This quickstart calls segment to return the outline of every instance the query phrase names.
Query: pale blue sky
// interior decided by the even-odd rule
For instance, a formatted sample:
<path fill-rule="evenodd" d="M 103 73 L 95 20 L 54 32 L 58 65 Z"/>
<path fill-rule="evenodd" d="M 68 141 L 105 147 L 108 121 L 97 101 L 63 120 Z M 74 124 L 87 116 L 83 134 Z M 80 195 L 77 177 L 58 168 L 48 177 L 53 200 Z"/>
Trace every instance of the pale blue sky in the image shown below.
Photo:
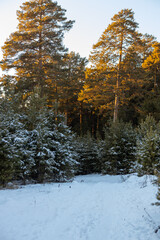
<path fill-rule="evenodd" d="M 76 22 L 70 32 L 66 34 L 65 40 L 65 44 L 69 49 L 71 51 L 79 52 L 82 57 L 86 56 L 87 57 L 92 49 L 92 45 L 96 43 L 102 33 L 110 22 L 111 17 L 119 11 L 124 8 L 132 8 L 135 13 L 135 19 L 139 24 L 139 31 L 143 33 L 147 33 L 152 34 L 160 41 L 160 0 L 58 0 L 58 2 L 61 6 L 67 10 L 67 15 L 69 19 L 77 21 Z M 25 0 L 0 0 L 0 46 L 2 46 L 8 35 L 16 30 L 17 23 L 16 16 L 16 11 L 19 7 Z M 0 51 L 0 59 L 2 58 L 2 54 Z"/>

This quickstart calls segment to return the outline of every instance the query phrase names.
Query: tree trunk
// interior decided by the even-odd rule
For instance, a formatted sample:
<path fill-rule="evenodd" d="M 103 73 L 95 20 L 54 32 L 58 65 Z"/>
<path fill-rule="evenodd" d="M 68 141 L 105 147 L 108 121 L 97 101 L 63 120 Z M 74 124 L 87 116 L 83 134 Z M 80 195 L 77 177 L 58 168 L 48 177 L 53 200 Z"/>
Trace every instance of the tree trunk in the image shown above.
<path fill-rule="evenodd" d="M 115 123 L 117 121 L 118 117 L 119 103 L 119 97 L 117 93 L 115 96 L 114 110 L 114 115 L 113 122 Z"/>
<path fill-rule="evenodd" d="M 68 125 L 68 101 L 67 99 L 65 110 L 65 122 L 64 120 L 65 125 Z"/>
<path fill-rule="evenodd" d="M 119 54 L 119 61 L 118 65 L 117 78 L 116 86 L 115 95 L 114 111 L 113 122 L 115 123 L 118 119 L 119 103 L 119 98 L 120 98 L 119 94 L 121 79 L 120 73 L 121 71 L 122 53 L 123 47 L 123 34 L 122 32 L 121 39 Z"/>
<path fill-rule="evenodd" d="M 82 101 L 80 104 L 80 135 L 82 135 Z"/>
<path fill-rule="evenodd" d="M 157 89 L 157 68 L 155 68 L 155 72 L 154 76 L 155 74 L 154 79 L 154 90 L 156 93 Z"/>
<path fill-rule="evenodd" d="M 120 56 L 119 65 L 117 75 L 117 79 L 115 93 L 115 98 L 114 109 L 114 113 L 113 122 L 115 123 L 118 119 L 119 104 L 119 94 L 120 80 L 120 72 L 121 58 L 121 54 Z"/>
<path fill-rule="evenodd" d="M 43 97 L 43 84 L 42 69 L 43 68 L 42 64 L 43 66 L 42 61 L 42 13 L 40 9 L 40 23 L 39 28 L 40 26 L 39 33 L 39 71 L 38 75 L 40 76 L 38 76 L 39 80 L 40 92 L 40 97 Z M 40 4 L 42 5 L 43 1 L 44 0 L 40 0 Z"/>
<path fill-rule="evenodd" d="M 58 109 L 58 94 L 57 85 L 55 85 L 56 92 L 55 95 L 55 104 L 54 109 L 55 107 L 54 111 L 55 109 L 55 122 L 57 123 Z"/>

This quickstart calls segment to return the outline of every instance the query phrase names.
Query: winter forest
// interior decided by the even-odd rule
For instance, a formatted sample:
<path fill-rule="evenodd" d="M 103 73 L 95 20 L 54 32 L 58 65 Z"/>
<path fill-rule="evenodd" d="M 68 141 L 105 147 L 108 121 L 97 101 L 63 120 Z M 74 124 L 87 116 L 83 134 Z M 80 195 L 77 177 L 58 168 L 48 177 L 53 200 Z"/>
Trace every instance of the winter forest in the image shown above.
<path fill-rule="evenodd" d="M 160 236 L 160 220 L 159 216 L 160 196 L 160 45 L 155 36 L 148 33 L 142 34 L 139 30 L 139 25 L 136 21 L 133 9 L 125 8 L 115 14 L 92 47 L 89 58 L 81 57 L 80 53 L 68 50 L 64 43 L 65 36 L 74 26 L 76 20 L 67 18 L 66 10 L 59 3 L 51 0 L 24 0 L 17 13 L 17 26 L 16 31 L 10 33 L 2 48 L 2 58 L 0 64 L 2 71 L 0 78 L 0 224 L 0 239 L 5 240 L 128 240 L 158 240 Z"/>
<path fill-rule="evenodd" d="M 69 52 L 63 42 L 64 36 L 74 25 L 74 20 L 67 19 L 65 10 L 56 2 L 49 0 L 31 0 L 23 3 L 17 13 L 18 25 L 16 31 L 10 34 L 2 47 L 3 55 L 0 64 L 3 71 L 3 75 L 0 80 L 1 86 L 0 111 L 0 184 L 3 188 L 10 182 L 33 183 L 56 182 L 63 182 L 68 181 L 76 175 L 82 175 L 94 173 L 117 175 L 136 173 L 140 176 L 158 174 L 160 170 L 160 50 L 160 45 L 155 36 L 139 33 L 138 24 L 134 18 L 134 13 L 132 9 L 123 9 L 112 17 L 111 22 L 106 28 L 97 42 L 93 46 L 89 59 L 82 58 L 79 53 Z M 156 197 L 160 199 L 160 192 Z"/>

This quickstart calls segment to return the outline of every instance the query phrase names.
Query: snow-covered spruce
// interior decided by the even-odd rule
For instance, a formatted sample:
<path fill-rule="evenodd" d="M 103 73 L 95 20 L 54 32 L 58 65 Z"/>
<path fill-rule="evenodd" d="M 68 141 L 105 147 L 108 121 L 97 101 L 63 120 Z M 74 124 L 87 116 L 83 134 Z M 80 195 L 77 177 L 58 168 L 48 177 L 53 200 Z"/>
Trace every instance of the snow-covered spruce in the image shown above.
<path fill-rule="evenodd" d="M 151 116 L 148 116 L 145 120 L 140 123 L 138 130 L 137 148 L 136 152 L 137 162 L 137 170 L 139 174 L 154 174 L 155 169 L 156 170 L 160 170 L 160 123 L 156 123 L 155 119 Z"/>
<path fill-rule="evenodd" d="M 0 125 L 0 185 L 5 186 L 9 181 L 18 180 L 24 183 L 28 180 L 34 180 L 35 182 L 54 181 L 65 181 L 73 177 L 76 164 L 76 154 L 73 148 L 73 135 L 70 129 L 64 125 L 63 117 L 58 115 L 56 120 L 53 111 L 44 106 L 38 99 L 38 94 L 37 99 L 38 108 L 36 105 L 34 98 L 34 104 L 30 98 L 28 110 L 25 114 L 23 112 L 18 114 L 13 108 L 11 101 L 1 100 Z M 33 110 L 31 105 L 35 105 L 34 106 Z M 34 111 L 36 107 L 37 111 Z"/>
<path fill-rule="evenodd" d="M 65 181 L 73 177 L 76 165 L 77 164 L 76 159 L 76 154 L 73 148 L 73 136 L 69 128 L 65 125 L 64 125 L 62 116 L 58 116 L 58 118 L 55 122 L 55 117 L 53 111 L 52 110 L 41 113 L 39 116 L 39 120 L 37 125 L 35 129 L 31 131 L 31 140 L 30 145 L 33 155 L 34 161 L 34 165 L 31 172 L 32 179 L 38 180 L 38 182 L 49 181 Z"/>
<path fill-rule="evenodd" d="M 101 163 L 100 161 L 101 159 L 99 155 L 99 142 L 88 133 L 82 137 L 77 137 L 74 142 L 74 147 L 77 153 L 79 165 L 78 166 L 77 174 L 85 174 L 96 173 L 100 173 L 101 171 Z"/>
<path fill-rule="evenodd" d="M 102 159 L 102 173 L 115 174 L 126 174 L 132 172 L 135 164 L 136 142 L 136 134 L 131 124 L 129 123 L 119 122 L 115 122 L 117 123 L 110 123 L 110 126 L 105 128 L 105 138 L 104 142 L 102 142 L 103 146 Z"/>
<path fill-rule="evenodd" d="M 19 120 L 20 116 L 14 112 L 14 111 L 11 105 L 7 100 L 3 99 L 1 99 L 0 108 L 0 185 L 1 185 L 5 186 L 8 181 L 13 180 L 15 176 L 17 173 L 17 166 L 19 165 L 18 160 L 19 162 L 18 155 L 18 150 L 15 143 L 21 134 L 21 130 L 23 129 L 23 125 Z"/>

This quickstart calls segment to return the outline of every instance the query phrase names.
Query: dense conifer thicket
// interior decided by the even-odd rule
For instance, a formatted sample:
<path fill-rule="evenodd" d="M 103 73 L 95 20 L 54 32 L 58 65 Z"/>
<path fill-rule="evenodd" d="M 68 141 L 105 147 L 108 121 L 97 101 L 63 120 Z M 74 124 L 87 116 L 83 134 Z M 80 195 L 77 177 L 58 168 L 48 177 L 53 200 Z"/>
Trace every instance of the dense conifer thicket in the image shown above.
<path fill-rule="evenodd" d="M 5 185 L 10 180 L 21 180 L 24 184 L 28 179 L 36 182 L 53 181 L 65 181 L 74 176 L 77 163 L 77 154 L 73 148 L 73 135 L 68 127 L 63 123 L 63 116 L 59 115 L 55 116 L 54 112 L 46 107 L 39 96 L 39 92 L 36 92 L 31 95 L 30 101 L 26 107 L 25 112 L 21 113 L 16 113 L 10 100 L 6 99 L 1 101 L 0 126 L 0 152 L 1 156 L 0 165 L 0 184 Z"/>
<path fill-rule="evenodd" d="M 160 172 L 160 109 L 159 105 L 160 95 L 160 45 L 152 35 L 139 33 L 132 9 L 125 9 L 114 15 L 111 22 L 93 48 L 88 60 L 73 52 L 69 53 L 63 43 L 64 33 L 71 29 L 74 22 L 66 18 L 64 9 L 55 2 L 48 0 L 30 0 L 22 4 L 21 9 L 17 11 L 18 23 L 17 31 L 11 34 L 3 46 L 3 58 L 1 62 L 1 68 L 6 72 L 1 78 L 1 86 L 2 92 L 0 102 L 0 185 L 4 186 L 10 181 L 20 181 L 25 184 L 27 182 L 66 181 L 70 179 L 76 174 L 100 173 L 105 174 L 126 174 L 137 171 L 139 175 L 148 174 L 153 174 L 155 170 Z M 91 63 L 86 67 L 88 61 Z M 11 74 L 10 69 L 14 69 Z"/>

